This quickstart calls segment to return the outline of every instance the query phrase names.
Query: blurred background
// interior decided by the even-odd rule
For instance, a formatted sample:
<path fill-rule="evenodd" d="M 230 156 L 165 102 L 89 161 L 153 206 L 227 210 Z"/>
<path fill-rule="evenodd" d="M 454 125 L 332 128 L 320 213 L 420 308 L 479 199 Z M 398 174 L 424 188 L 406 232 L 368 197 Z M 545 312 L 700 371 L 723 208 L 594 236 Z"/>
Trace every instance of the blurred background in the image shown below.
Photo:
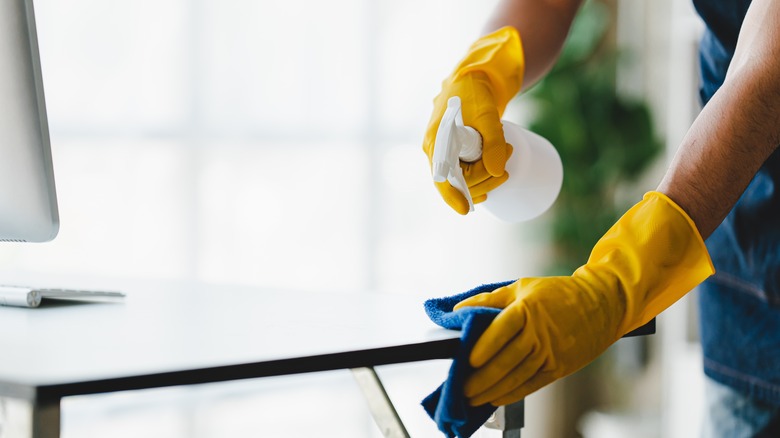
<path fill-rule="evenodd" d="M 434 189 L 420 142 L 441 82 L 477 36 L 496 1 L 450 0 L 335 0 L 331 1 L 211 0 L 35 0 L 61 218 L 61 233 L 54 242 L 38 245 L 4 243 L 0 248 L 3 284 L 19 279 L 107 287 L 124 279 L 147 278 L 255 286 L 263 289 L 449 295 L 480 284 L 525 276 L 567 272 L 585 261 L 590 246 L 627 207 L 656 185 L 670 157 L 698 110 L 696 48 L 702 27 L 688 0 L 590 0 L 577 21 L 561 61 L 547 80 L 511 103 L 505 117 L 547 136 L 561 152 L 565 168 L 564 192 L 552 210 L 534 221 L 518 225 L 502 223 L 481 211 L 463 218 L 449 210 Z M 63 402 L 63 437 L 139 436 L 154 437 L 296 436 L 360 437 L 380 436 L 348 371 L 69 399 Z M 689 437 L 698 433 L 702 377 L 691 294 L 660 317 L 656 336 L 621 341 L 588 368 L 533 395 L 526 401 L 526 437 Z M 447 361 L 380 367 L 378 371 L 412 436 L 439 436 L 418 403 L 446 377 Z"/>

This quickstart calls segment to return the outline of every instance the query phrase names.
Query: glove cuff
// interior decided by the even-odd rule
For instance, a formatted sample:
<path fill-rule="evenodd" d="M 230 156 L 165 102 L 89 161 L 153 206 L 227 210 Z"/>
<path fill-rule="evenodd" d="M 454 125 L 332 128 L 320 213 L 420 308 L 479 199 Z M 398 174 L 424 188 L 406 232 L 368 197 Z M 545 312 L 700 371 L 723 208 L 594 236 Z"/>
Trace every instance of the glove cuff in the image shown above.
<path fill-rule="evenodd" d="M 609 272 L 618 282 L 618 298 L 624 302 L 624 313 L 616 333 L 616 339 L 628 332 L 644 324 L 667 308 L 708 277 L 715 271 L 704 242 L 694 223 L 684 210 L 664 194 L 657 192 L 648 192 L 641 201 L 626 212 L 595 245 L 586 266 L 600 272 Z"/>
<path fill-rule="evenodd" d="M 655 198 L 657 198 L 665 203 L 670 207 L 677 211 L 689 225 L 691 229 L 692 234 L 696 239 L 700 248 L 702 248 L 705 254 L 711 269 L 714 274 L 714 266 L 711 261 L 704 241 L 694 221 L 690 217 L 686 211 L 664 193 L 656 191 L 649 191 L 643 197 L 643 201 L 649 200 Z"/>

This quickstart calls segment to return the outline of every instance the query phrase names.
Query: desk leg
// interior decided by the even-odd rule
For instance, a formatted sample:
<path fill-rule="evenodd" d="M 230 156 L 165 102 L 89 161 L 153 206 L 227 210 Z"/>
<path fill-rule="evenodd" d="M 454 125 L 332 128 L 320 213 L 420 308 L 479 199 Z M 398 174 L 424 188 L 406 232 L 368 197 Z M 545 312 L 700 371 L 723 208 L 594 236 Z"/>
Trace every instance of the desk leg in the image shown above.
<path fill-rule="evenodd" d="M 497 429 L 502 431 L 502 438 L 521 438 L 521 430 L 524 425 L 524 400 L 509 405 L 503 406 L 498 408 L 484 426 L 491 429 Z"/>
<path fill-rule="evenodd" d="M 364 367 L 351 369 L 353 375 L 360 387 L 368 403 L 373 417 L 382 432 L 384 437 L 389 438 L 409 438 L 409 435 L 395 409 L 373 367 Z"/>
<path fill-rule="evenodd" d="M 58 401 L 49 403 L 37 403 L 26 400 L 0 397 L 0 438 L 60 438 L 60 406 Z"/>

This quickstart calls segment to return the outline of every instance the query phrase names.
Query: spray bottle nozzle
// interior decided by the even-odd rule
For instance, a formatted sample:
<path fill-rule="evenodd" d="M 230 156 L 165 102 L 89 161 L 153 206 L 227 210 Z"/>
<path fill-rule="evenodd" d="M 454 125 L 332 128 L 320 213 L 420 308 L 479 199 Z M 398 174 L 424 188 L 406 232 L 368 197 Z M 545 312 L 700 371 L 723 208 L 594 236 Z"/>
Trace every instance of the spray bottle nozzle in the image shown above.
<path fill-rule="evenodd" d="M 448 99 L 447 108 L 439 125 L 435 141 L 432 168 L 434 181 L 439 182 L 447 181 L 465 197 L 469 204 L 469 212 L 474 210 L 473 202 L 460 166 L 460 161 L 471 162 L 478 160 L 481 156 L 481 137 L 477 131 L 470 127 L 464 125 L 462 117 L 461 102 L 459 96 L 454 96 Z"/>

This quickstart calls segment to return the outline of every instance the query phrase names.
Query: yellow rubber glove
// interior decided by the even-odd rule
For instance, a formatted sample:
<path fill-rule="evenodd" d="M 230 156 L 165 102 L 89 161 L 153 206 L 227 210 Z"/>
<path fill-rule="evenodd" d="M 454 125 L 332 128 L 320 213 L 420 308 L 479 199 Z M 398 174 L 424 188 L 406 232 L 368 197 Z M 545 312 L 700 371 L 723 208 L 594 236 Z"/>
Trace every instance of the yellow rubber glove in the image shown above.
<path fill-rule="evenodd" d="M 504 27 L 477 40 L 449 77 L 443 82 L 441 91 L 434 100 L 434 110 L 427 129 L 422 147 L 431 165 L 437 131 L 450 97 L 457 96 L 461 97 L 463 122 L 477 130 L 482 136 L 483 146 L 482 159 L 472 163 L 460 163 L 474 203 L 484 202 L 488 192 L 508 179 L 505 166 L 513 148 L 506 143 L 500 119 L 508 102 L 521 88 L 524 69 L 524 59 L 519 35 L 514 27 Z M 460 214 L 468 214 L 469 206 L 465 197 L 447 182 L 435 183 L 444 201 Z"/>
<path fill-rule="evenodd" d="M 587 263 L 567 277 L 523 278 L 508 286 L 464 300 L 455 306 L 456 310 L 465 306 L 480 306 L 504 309 L 481 336 L 470 355 L 470 363 L 477 369 L 466 382 L 465 394 L 475 406 L 490 402 L 497 406 L 515 402 L 540 388 L 585 366 L 626 333 L 644 324 L 671 305 L 714 272 L 706 247 L 695 225 L 685 212 L 665 195 L 651 191 L 610 228 L 594 247 Z"/>

